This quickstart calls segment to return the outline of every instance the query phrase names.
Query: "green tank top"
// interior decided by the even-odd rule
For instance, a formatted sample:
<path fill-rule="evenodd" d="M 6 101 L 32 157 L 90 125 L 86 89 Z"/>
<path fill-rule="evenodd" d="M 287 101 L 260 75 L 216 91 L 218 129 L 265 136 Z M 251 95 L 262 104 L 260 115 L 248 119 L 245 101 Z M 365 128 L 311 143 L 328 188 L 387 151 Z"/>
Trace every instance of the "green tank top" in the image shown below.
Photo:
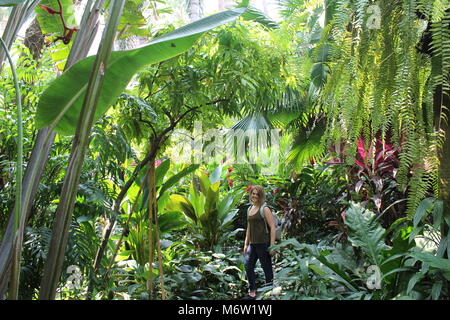
<path fill-rule="evenodd" d="M 259 211 L 255 213 L 257 214 L 249 215 L 247 213 L 247 218 L 248 226 L 250 234 L 250 243 L 258 244 L 261 243 L 270 243 L 270 235 L 266 230 L 265 226 L 265 222 L 261 215 Z"/>

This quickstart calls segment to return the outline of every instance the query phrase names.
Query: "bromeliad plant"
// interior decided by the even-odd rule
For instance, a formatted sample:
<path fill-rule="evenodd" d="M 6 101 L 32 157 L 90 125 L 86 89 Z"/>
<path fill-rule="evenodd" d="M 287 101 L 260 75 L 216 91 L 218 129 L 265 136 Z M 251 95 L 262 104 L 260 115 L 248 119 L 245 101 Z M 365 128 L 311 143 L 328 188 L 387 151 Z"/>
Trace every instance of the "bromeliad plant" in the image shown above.
<path fill-rule="evenodd" d="M 183 212 L 188 220 L 191 222 L 190 226 L 199 246 L 204 249 L 212 249 L 217 245 L 225 242 L 231 236 L 242 229 L 237 229 L 233 231 L 230 230 L 232 221 L 238 211 L 236 206 L 242 195 L 242 191 L 233 192 L 229 191 L 224 197 L 220 193 L 221 182 L 220 180 L 221 168 L 219 165 L 210 176 L 201 171 L 196 173 L 189 189 L 189 193 L 187 197 L 179 194 L 174 194 L 170 196 L 166 207 L 166 210 Z"/>

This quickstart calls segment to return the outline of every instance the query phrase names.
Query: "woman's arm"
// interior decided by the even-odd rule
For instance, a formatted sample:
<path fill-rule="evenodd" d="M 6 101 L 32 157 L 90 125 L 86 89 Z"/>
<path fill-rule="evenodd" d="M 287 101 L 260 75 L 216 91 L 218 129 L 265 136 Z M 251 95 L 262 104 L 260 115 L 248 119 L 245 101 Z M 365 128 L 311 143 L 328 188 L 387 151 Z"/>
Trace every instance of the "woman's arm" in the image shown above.
<path fill-rule="evenodd" d="M 247 226 L 246 233 L 246 235 L 244 245 L 244 251 L 243 253 L 245 254 L 247 250 L 249 243 L 250 235 L 249 226 Z"/>
<path fill-rule="evenodd" d="M 274 219 L 270 209 L 267 207 L 265 207 L 264 210 L 265 217 L 268 225 L 270 229 L 270 245 L 274 245 L 275 244 L 276 236 L 276 228 Z"/>

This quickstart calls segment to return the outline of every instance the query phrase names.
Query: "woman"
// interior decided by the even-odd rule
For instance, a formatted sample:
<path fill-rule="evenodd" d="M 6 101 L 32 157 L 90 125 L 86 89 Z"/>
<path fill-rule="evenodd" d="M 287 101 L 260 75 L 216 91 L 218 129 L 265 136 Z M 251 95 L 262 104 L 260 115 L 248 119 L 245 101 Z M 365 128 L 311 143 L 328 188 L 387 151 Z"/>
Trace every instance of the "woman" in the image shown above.
<path fill-rule="evenodd" d="M 271 257 L 274 253 L 273 251 L 268 251 L 269 246 L 275 244 L 276 229 L 273 217 L 269 208 L 266 205 L 263 210 L 265 221 L 260 213 L 260 208 L 265 202 L 265 194 L 262 186 L 252 186 L 250 193 L 250 200 L 252 204 L 248 210 L 247 219 L 247 225 L 246 236 L 244 245 L 245 265 L 246 274 L 249 285 L 249 293 L 244 299 L 256 299 L 256 285 L 255 266 L 258 258 L 264 271 L 266 283 L 269 284 L 273 281 L 273 273 Z M 267 221 L 268 228 L 264 225 Z"/>

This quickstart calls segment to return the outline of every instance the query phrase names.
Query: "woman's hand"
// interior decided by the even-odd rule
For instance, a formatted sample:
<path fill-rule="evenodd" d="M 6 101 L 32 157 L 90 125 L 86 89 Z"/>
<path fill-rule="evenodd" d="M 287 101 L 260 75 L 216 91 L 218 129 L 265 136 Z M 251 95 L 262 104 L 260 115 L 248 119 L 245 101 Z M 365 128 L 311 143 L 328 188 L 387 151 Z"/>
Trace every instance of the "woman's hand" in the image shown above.
<path fill-rule="evenodd" d="M 276 251 L 271 250 L 270 252 L 269 250 L 269 255 L 272 256 L 274 256 L 276 253 Z"/>
<path fill-rule="evenodd" d="M 244 245 L 243 252 L 244 256 L 246 254 L 248 249 L 248 245 Z"/>

